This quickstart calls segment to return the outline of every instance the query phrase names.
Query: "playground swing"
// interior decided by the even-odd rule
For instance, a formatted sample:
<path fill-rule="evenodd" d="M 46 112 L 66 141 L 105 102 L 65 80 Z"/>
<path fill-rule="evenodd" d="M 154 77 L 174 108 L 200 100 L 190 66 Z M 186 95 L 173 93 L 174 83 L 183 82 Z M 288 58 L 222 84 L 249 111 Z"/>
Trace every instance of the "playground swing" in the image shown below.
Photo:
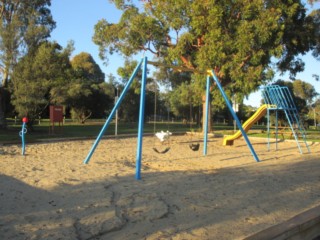
<path fill-rule="evenodd" d="M 200 144 L 199 143 L 195 144 L 196 143 L 191 143 L 190 142 L 189 147 L 192 151 L 198 151 L 199 150 Z"/>
<path fill-rule="evenodd" d="M 160 141 L 162 145 L 167 142 L 168 144 L 166 148 L 162 150 L 159 150 L 155 145 L 155 139 L 154 141 L 154 145 L 153 149 L 156 153 L 163 154 L 167 153 L 171 148 L 170 145 L 170 138 L 171 132 L 167 131 L 166 132 L 162 131 L 154 134 Z M 155 120 L 154 122 L 154 131 L 155 129 Z"/>
<path fill-rule="evenodd" d="M 155 145 L 155 139 L 154 141 L 154 145 L 152 149 L 157 153 L 160 154 L 164 154 L 168 152 L 171 149 L 170 144 L 170 138 L 171 132 L 168 130 L 166 132 L 160 131 L 162 132 L 156 132 L 156 122 L 157 118 L 156 114 L 157 108 L 157 96 L 156 81 L 154 87 L 155 87 L 154 92 L 155 97 L 154 102 L 154 127 L 153 132 L 154 136 L 158 138 L 163 145 L 164 142 L 168 142 L 168 146 L 162 150 L 158 149 Z M 168 127 L 166 128 L 168 129 Z"/>
<path fill-rule="evenodd" d="M 153 147 L 153 149 L 156 153 L 160 154 L 164 154 L 168 152 L 170 149 L 170 147 L 165 148 L 164 150 L 160 151 L 155 147 Z"/>
<path fill-rule="evenodd" d="M 142 72 L 141 84 L 140 107 L 139 114 L 138 131 L 138 135 L 136 157 L 136 171 L 135 178 L 140 181 L 141 177 L 141 171 L 142 149 L 143 132 L 144 128 L 144 122 L 145 94 L 146 87 L 147 69 L 147 63 L 152 64 L 159 67 L 159 64 L 147 60 L 147 57 L 144 57 L 137 65 L 128 81 L 123 90 L 119 98 L 107 119 L 102 128 L 83 163 L 88 164 L 105 131 L 108 127 L 127 92 L 139 70 L 143 71 Z M 205 112 L 208 113 L 209 106 L 210 82 L 211 77 L 216 84 L 226 103 L 233 117 L 236 121 L 239 128 L 255 160 L 259 163 L 259 159 L 254 150 L 237 116 L 234 112 L 230 103 L 218 79 L 213 70 L 209 70 L 205 73 L 207 73 L 206 89 L 206 101 Z M 207 141 L 208 119 L 208 115 L 207 113 L 204 122 L 204 132 L 203 151 L 203 155 L 207 155 Z M 181 71 L 186 69 L 178 67 Z M 175 68 L 175 66 L 169 66 Z"/>
<path fill-rule="evenodd" d="M 200 143 L 193 143 L 192 140 L 189 144 L 189 148 L 193 151 L 198 151 L 200 147 Z M 191 130 L 193 125 L 192 112 L 192 106 L 190 102 L 190 128 L 191 136 L 192 138 L 192 134 Z"/>

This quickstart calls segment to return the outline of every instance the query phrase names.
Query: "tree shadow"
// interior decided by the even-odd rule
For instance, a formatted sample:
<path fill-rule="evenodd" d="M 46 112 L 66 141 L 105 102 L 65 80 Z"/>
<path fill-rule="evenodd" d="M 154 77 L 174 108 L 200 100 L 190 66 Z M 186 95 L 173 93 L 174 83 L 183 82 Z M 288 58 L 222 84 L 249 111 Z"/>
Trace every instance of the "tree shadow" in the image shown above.
<path fill-rule="evenodd" d="M 241 165 L 227 168 L 213 169 L 209 171 L 181 171 L 157 172 L 152 168 L 144 166 L 143 178 L 139 181 L 134 180 L 133 175 L 107 177 L 102 181 L 90 182 L 86 183 L 78 179 L 70 177 L 53 189 L 43 189 L 31 186 L 10 176 L 0 175 L 0 239 L 7 239 L 168 239 L 178 236 L 187 239 L 212 239 L 213 234 L 224 237 L 218 239 L 234 239 L 263 229 L 279 221 L 285 220 L 284 215 L 301 211 L 318 203 L 320 198 L 319 174 L 320 166 L 318 159 L 308 159 L 310 160 L 284 165 L 275 169 L 268 165 L 257 167 L 253 164 L 245 166 Z M 124 160 L 124 166 L 133 170 L 135 166 Z"/>

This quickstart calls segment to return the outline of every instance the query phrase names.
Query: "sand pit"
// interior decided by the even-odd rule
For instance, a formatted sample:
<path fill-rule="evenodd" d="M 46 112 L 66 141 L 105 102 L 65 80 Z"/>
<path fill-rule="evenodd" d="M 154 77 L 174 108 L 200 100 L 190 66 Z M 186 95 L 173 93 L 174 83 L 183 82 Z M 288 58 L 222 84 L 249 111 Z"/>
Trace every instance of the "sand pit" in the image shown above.
<path fill-rule="evenodd" d="M 310 145 L 311 154 L 300 154 L 295 142 L 280 142 L 278 151 L 274 151 L 274 142 L 271 151 L 267 151 L 266 139 L 251 139 L 254 148 L 262 162 L 255 162 L 244 140 L 235 141 L 235 146 L 222 147 L 222 138 L 210 138 L 207 157 L 202 156 L 202 143 L 199 151 L 190 151 L 185 136 L 172 136 L 171 150 L 165 154 L 158 154 L 153 151 L 154 138 L 146 137 L 143 142 L 142 181 L 135 180 L 136 138 L 131 138 L 114 140 L 106 139 L 100 142 L 88 165 L 82 164 L 92 145 L 92 140 L 50 143 L 27 145 L 26 156 L 21 156 L 21 145 L 0 146 L 0 239 L 81 239 L 206 239 L 240 239 L 278 223 L 282 222 L 310 208 L 318 205 L 320 201 L 320 147 L 319 143 Z"/>

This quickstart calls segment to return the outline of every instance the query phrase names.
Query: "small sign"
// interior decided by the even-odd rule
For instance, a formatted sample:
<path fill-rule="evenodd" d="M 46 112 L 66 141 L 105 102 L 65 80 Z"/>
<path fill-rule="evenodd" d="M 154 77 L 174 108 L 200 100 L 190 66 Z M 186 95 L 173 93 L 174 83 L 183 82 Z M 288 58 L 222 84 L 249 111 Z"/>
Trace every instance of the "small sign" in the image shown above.
<path fill-rule="evenodd" d="M 55 122 L 63 122 L 63 106 L 50 106 L 50 122 L 54 123 Z"/>

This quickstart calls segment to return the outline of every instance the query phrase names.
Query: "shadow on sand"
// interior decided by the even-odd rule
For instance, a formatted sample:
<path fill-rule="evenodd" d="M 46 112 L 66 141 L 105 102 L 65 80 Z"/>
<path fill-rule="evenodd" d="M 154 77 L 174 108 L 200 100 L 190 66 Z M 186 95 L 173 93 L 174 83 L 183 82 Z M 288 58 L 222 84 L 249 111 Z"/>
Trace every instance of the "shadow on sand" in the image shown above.
<path fill-rule="evenodd" d="M 82 239 L 169 239 L 179 235 L 185 239 L 210 239 L 214 236 L 224 236 L 218 239 L 233 239 L 245 236 L 263 229 L 283 219 L 282 213 L 306 209 L 318 203 L 320 198 L 320 163 L 310 165 L 310 161 L 319 162 L 318 158 L 283 166 L 275 171 L 267 167 L 258 169 L 251 166 L 240 166 L 207 171 L 190 171 L 154 172 L 145 166 L 142 180 L 136 181 L 132 175 L 118 177 L 106 178 L 102 181 L 85 183 L 77 178 L 68 178 L 54 189 L 46 190 L 30 186 L 21 181 L 5 175 L 0 175 L 0 239 Z M 300 199 L 304 199 L 305 205 L 301 206 Z M 134 164 L 126 167 L 134 168 Z M 267 219 L 276 216 L 276 219 Z M 237 179 L 235 183 L 232 179 Z"/>

